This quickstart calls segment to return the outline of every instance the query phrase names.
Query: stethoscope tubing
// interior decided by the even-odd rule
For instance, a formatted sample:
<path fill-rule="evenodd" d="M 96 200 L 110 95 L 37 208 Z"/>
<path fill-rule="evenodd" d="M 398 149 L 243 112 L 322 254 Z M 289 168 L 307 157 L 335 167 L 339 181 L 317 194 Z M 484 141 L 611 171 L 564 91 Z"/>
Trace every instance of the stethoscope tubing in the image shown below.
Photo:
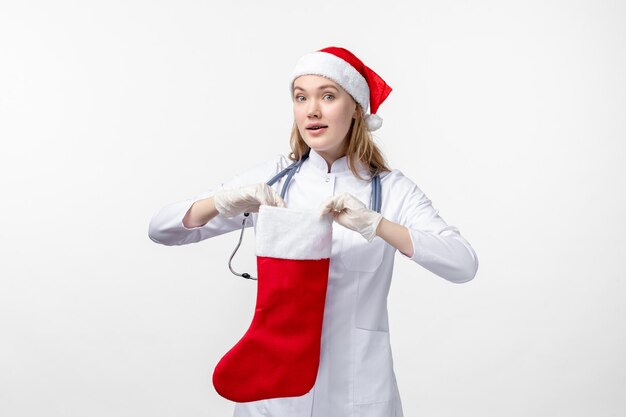
<path fill-rule="evenodd" d="M 284 201 L 287 188 L 292 178 L 304 161 L 309 157 L 310 149 L 297 161 L 296 161 L 267 181 L 267 185 L 271 186 L 286 174 L 288 175 L 284 183 L 280 194 Z M 372 177 L 372 191 L 370 201 L 370 208 L 379 213 L 381 209 L 381 186 L 379 173 Z M 247 273 L 240 274 L 233 270 L 231 263 L 234 256 L 241 244 L 247 220 L 250 214 L 249 212 L 245 212 L 242 222 L 242 228 L 238 243 L 230 257 L 228 265 L 231 272 L 235 275 L 248 279 L 256 280 L 258 279 Z"/>

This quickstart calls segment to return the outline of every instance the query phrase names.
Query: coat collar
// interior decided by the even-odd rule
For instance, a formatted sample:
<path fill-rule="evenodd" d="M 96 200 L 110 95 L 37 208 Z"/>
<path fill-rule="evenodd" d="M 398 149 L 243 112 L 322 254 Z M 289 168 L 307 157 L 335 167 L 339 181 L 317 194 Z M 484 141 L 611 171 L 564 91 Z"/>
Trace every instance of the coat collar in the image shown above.
<path fill-rule="evenodd" d="M 330 172 L 328 172 L 328 167 L 327 163 L 323 157 L 313 149 L 311 147 L 309 156 L 303 165 L 307 165 L 323 174 L 331 174 L 343 176 L 344 175 L 353 175 L 348 163 L 348 156 L 346 155 L 334 161 L 331 166 Z M 367 178 L 371 177 L 370 176 L 369 172 L 360 161 L 356 161 L 356 166 L 357 170 L 362 177 Z"/>

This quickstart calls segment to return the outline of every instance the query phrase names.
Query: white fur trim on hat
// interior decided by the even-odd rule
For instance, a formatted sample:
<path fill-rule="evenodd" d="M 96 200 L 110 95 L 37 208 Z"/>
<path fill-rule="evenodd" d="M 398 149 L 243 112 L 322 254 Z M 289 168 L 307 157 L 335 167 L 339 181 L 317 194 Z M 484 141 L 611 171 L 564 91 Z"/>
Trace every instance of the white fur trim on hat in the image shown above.
<path fill-rule="evenodd" d="M 317 51 L 303 55 L 298 61 L 292 73 L 290 91 L 293 95 L 293 83 L 296 78 L 302 75 L 319 75 L 324 76 L 332 80 L 338 84 L 352 96 L 361 106 L 364 112 L 368 112 L 369 104 L 370 90 L 366 80 L 352 65 L 340 58 L 330 53 Z"/>
<path fill-rule="evenodd" d="M 265 205 L 260 205 L 255 227 L 256 241 L 256 255 L 260 256 L 287 259 L 310 259 L 314 260 L 330 258 L 332 239 L 332 217 L 329 213 L 321 217 L 318 211 L 301 210 Z"/>

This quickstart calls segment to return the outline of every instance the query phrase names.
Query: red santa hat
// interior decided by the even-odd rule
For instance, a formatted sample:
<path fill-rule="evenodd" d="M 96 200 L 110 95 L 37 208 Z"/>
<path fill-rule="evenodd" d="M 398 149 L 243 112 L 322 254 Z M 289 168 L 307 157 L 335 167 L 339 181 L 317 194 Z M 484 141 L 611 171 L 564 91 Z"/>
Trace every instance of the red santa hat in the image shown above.
<path fill-rule="evenodd" d="M 290 88 L 293 96 L 293 85 L 296 78 L 303 75 L 320 75 L 329 78 L 338 84 L 351 95 L 362 107 L 365 114 L 366 125 L 370 131 L 376 130 L 382 126 L 382 119 L 376 113 L 381 103 L 385 100 L 392 90 L 381 77 L 368 67 L 357 57 L 351 52 L 344 48 L 331 46 L 303 56 L 299 59 L 292 73 Z M 366 113 L 369 106 L 370 112 Z"/>

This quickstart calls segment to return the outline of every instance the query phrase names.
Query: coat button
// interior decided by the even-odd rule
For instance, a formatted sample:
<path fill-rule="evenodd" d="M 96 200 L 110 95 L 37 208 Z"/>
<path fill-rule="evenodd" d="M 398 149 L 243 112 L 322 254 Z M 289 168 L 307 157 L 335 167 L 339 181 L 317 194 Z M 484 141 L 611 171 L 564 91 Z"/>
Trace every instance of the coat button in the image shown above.
<path fill-rule="evenodd" d="M 325 182 L 329 182 L 330 180 L 329 176 L 328 178 L 327 176 L 325 179 Z"/>

